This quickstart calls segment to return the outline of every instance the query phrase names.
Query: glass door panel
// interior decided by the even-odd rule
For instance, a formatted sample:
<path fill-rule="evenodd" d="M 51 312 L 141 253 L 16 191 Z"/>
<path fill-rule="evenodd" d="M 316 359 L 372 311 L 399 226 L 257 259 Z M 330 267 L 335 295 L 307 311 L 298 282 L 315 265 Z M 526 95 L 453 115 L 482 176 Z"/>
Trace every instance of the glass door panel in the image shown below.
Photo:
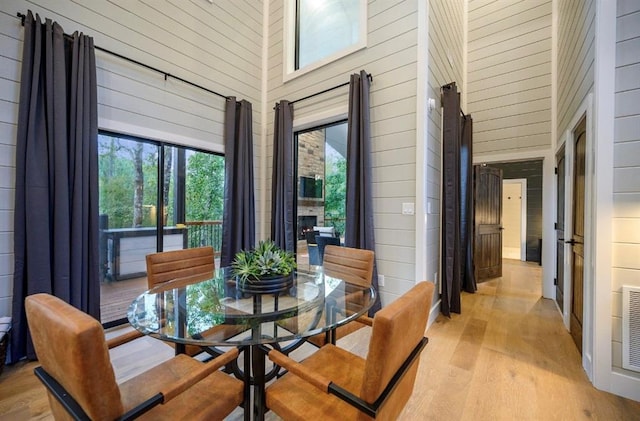
<path fill-rule="evenodd" d="M 101 318 L 103 323 L 125 318 L 128 306 L 135 297 L 147 289 L 145 255 L 156 251 L 157 238 L 156 233 L 158 170 L 157 165 L 158 145 L 112 135 L 100 134 L 98 138 L 99 168 L 99 202 L 100 238 Z"/>
<path fill-rule="evenodd" d="M 216 258 L 216 266 L 219 266 L 219 260 L 222 238 L 222 225 L 224 194 L 224 156 L 186 149 L 184 160 L 185 209 L 183 222 L 188 230 L 188 247 L 213 246 Z"/>
<path fill-rule="evenodd" d="M 347 122 L 341 122 L 336 124 L 320 127 L 296 133 L 297 149 L 297 251 L 296 256 L 299 270 L 313 270 L 322 265 L 322 252 L 317 246 L 316 235 L 341 237 L 344 233 L 345 223 L 347 130 Z"/>

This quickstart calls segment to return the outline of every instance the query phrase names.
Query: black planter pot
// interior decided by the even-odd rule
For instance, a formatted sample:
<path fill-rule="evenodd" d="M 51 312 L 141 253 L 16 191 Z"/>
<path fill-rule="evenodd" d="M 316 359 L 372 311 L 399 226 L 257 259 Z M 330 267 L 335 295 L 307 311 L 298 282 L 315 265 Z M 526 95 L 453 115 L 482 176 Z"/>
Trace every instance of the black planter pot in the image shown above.
<path fill-rule="evenodd" d="M 238 290 L 244 293 L 253 294 L 271 294 L 283 292 L 288 290 L 292 287 L 294 279 L 293 274 L 290 274 L 285 276 L 278 276 L 264 277 L 252 280 L 247 280 L 243 282 L 238 279 L 236 281 Z"/>

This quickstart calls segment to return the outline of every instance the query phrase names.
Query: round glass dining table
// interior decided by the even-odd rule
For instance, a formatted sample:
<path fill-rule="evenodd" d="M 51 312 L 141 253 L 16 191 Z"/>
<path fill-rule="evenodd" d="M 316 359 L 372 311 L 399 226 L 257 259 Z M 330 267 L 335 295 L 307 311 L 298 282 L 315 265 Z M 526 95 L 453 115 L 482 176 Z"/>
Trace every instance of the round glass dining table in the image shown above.
<path fill-rule="evenodd" d="M 240 288 L 227 267 L 215 271 L 211 279 L 196 281 L 188 279 L 176 279 L 159 285 L 143 293 L 134 300 L 128 309 L 128 319 L 131 325 L 142 333 L 159 339 L 176 343 L 176 352 L 183 352 L 185 345 L 196 345 L 213 355 L 220 354 L 216 347 L 238 346 L 244 353 L 244 368 L 240 369 L 237 363 L 230 368 L 236 376 L 245 381 L 245 401 L 251 398 L 249 385 L 253 385 L 253 419 L 262 420 L 265 412 L 264 391 L 266 382 L 277 374 L 279 367 L 274 366 L 269 373 L 265 373 L 266 354 L 271 346 L 287 354 L 302 344 L 306 337 L 324 333 L 331 342 L 333 331 L 339 326 L 347 323 L 366 313 L 375 302 L 376 294 L 373 288 L 352 284 L 338 278 L 328 276 L 321 272 L 311 273 L 296 273 L 291 283 L 275 291 L 247 292 Z M 245 405 L 245 419 L 251 419 L 248 409 Z"/>

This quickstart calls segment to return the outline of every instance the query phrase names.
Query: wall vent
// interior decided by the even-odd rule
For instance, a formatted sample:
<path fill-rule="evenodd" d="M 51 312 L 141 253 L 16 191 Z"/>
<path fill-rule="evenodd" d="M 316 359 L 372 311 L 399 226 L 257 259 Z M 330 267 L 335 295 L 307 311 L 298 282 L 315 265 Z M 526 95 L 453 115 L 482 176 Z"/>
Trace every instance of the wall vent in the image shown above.
<path fill-rule="evenodd" d="M 622 336 L 623 360 L 623 368 L 634 371 L 640 372 L 640 287 L 628 286 L 622 286 L 623 301 L 622 324 L 623 329 Z"/>

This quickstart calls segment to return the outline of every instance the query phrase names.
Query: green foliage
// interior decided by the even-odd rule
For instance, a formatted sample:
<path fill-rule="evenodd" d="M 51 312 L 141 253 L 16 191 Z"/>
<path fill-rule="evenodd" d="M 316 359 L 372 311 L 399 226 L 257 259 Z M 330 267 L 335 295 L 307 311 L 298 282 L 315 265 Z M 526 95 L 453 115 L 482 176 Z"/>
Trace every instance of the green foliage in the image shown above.
<path fill-rule="evenodd" d="M 216 325 L 223 324 L 224 322 L 223 306 L 220 300 L 224 295 L 224 277 L 219 276 L 210 280 L 193 284 L 187 287 L 187 302 L 189 308 L 199 308 L 200 311 L 188 312 L 188 322 L 187 327 L 190 335 L 194 335 L 202 332 Z"/>
<path fill-rule="evenodd" d="M 224 157 L 206 153 L 197 152 L 190 155 L 187 162 L 186 191 L 186 220 L 193 221 L 220 220 L 223 215 L 224 183 Z"/>
<path fill-rule="evenodd" d="M 99 213 L 108 215 L 110 228 L 126 228 L 134 226 L 134 205 L 136 172 L 134 158 L 134 151 L 138 141 L 100 134 L 98 139 L 99 161 Z M 187 163 L 185 184 L 186 221 L 221 220 L 223 212 L 224 180 L 224 157 L 204 152 L 195 152 L 187 150 Z M 142 227 L 156 226 L 155 209 L 158 197 L 158 147 L 144 142 L 142 168 L 143 179 L 142 216 Z M 165 187 L 166 221 L 169 226 L 181 221 L 175 221 L 175 187 L 176 179 L 174 175 L 175 159 L 173 165 L 163 169 L 171 173 L 163 180 L 171 185 Z M 169 147 L 165 150 L 174 150 L 179 147 Z"/>
<path fill-rule="evenodd" d="M 251 283 L 258 282 L 261 277 L 277 276 L 278 275 L 285 276 L 291 274 L 296 267 L 295 257 L 292 253 L 284 250 L 275 245 L 270 239 L 266 241 L 261 241 L 255 249 L 247 251 L 241 251 L 236 254 L 232 263 L 233 274 L 239 278 L 241 282 L 247 282 Z"/>
<path fill-rule="evenodd" d="M 331 224 L 338 232 L 344 233 L 345 226 L 344 222 L 346 213 L 346 171 L 347 167 L 346 158 L 336 153 L 327 153 L 326 157 L 325 166 L 325 225 Z"/>

